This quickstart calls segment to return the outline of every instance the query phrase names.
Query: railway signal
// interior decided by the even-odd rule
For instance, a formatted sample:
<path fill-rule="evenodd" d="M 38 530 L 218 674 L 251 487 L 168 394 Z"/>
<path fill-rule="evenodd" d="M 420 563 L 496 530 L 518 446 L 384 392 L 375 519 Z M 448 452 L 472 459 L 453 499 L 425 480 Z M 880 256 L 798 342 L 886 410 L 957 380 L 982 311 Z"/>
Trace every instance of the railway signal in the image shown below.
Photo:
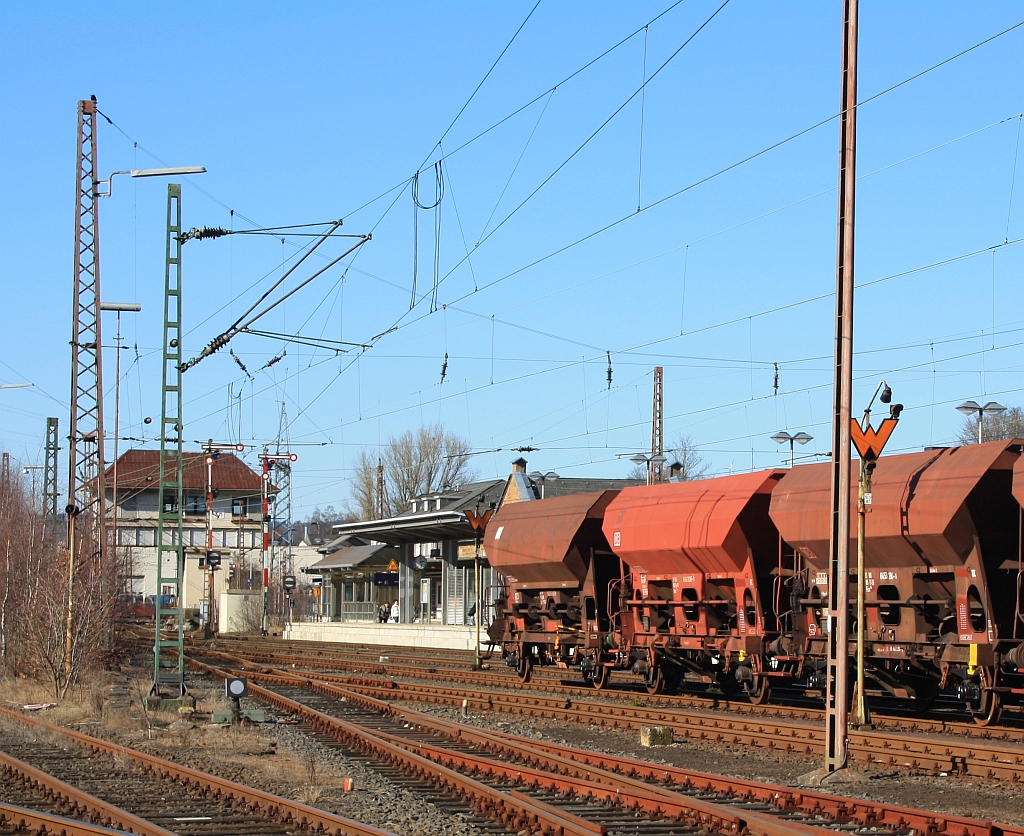
<path fill-rule="evenodd" d="M 270 474 L 275 462 L 287 462 L 292 463 L 298 460 L 298 455 L 294 453 L 270 453 L 265 450 L 257 456 L 262 464 L 262 524 L 263 528 L 262 547 L 262 562 L 263 574 L 262 597 L 262 635 L 268 635 L 270 626 L 269 601 L 270 571 L 270 531 L 272 519 L 269 510 L 270 495 L 269 497 Z"/>
<path fill-rule="evenodd" d="M 857 576 L 856 643 L 856 681 L 850 722 L 859 728 L 869 727 L 871 723 L 864 690 L 865 627 L 864 622 L 866 614 L 865 561 L 866 515 L 872 502 L 872 475 L 878 458 L 896 426 L 903 408 L 902 404 L 891 404 L 892 396 L 891 388 L 883 379 L 878 386 L 864 413 L 862 423 L 851 417 L 851 440 L 860 455 L 860 475 L 858 489 Z M 870 414 L 876 397 L 884 404 L 890 404 L 890 417 L 883 419 L 877 431 L 871 426 Z"/>
<path fill-rule="evenodd" d="M 474 530 L 475 540 L 474 572 L 475 584 L 475 617 L 476 637 L 474 655 L 474 670 L 481 670 L 480 649 L 480 625 L 483 614 L 481 588 L 481 569 L 480 565 L 481 549 L 481 543 L 488 523 L 494 513 L 494 504 L 481 515 L 478 501 L 476 512 L 468 510 L 464 511 L 465 516 Z"/>

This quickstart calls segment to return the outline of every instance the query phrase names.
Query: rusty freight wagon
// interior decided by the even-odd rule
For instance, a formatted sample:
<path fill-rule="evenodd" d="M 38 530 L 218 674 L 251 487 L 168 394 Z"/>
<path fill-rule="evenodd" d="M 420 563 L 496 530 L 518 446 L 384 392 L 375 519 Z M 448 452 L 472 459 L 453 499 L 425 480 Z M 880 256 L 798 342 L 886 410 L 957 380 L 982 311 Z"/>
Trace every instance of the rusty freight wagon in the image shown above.
<path fill-rule="evenodd" d="M 949 689 L 965 701 L 979 723 L 994 723 L 1007 696 L 1024 693 L 1021 611 L 1021 502 L 1024 498 L 1024 463 L 1021 440 L 1011 440 L 883 457 L 874 471 L 872 501 L 866 519 L 865 555 L 866 619 L 866 673 L 894 696 L 913 697 L 926 707 L 942 689 Z M 781 657 L 824 658 L 829 574 L 830 465 L 794 467 L 771 496 L 771 517 L 783 538 L 793 547 L 794 575 L 799 581 L 806 619 L 771 649 Z M 855 560 L 849 599 L 856 602 Z M 856 484 L 851 498 L 852 514 L 856 520 Z M 856 554 L 856 541 L 851 539 L 851 554 Z"/>
<path fill-rule="evenodd" d="M 521 680 L 527 681 L 534 665 L 552 665 L 579 670 L 589 680 L 601 675 L 601 644 L 608 631 L 606 594 L 610 582 L 618 573 L 618 561 L 611 552 L 601 527 L 604 510 L 618 492 L 606 491 L 503 505 L 487 526 L 485 545 L 488 562 L 506 579 L 489 632 L 491 641 L 502 646 L 506 663 L 517 670 Z"/>
<path fill-rule="evenodd" d="M 779 628 L 771 605 L 775 597 L 781 543 L 767 512 L 772 492 L 786 471 L 770 470 L 720 478 L 623 489 L 605 511 L 604 533 L 621 563 L 621 579 L 614 584 L 611 598 L 618 665 L 644 677 L 648 691 L 675 690 L 685 676 L 700 678 L 729 694 L 742 687 L 755 703 L 767 699 L 770 677 L 761 669 L 762 645 Z"/>

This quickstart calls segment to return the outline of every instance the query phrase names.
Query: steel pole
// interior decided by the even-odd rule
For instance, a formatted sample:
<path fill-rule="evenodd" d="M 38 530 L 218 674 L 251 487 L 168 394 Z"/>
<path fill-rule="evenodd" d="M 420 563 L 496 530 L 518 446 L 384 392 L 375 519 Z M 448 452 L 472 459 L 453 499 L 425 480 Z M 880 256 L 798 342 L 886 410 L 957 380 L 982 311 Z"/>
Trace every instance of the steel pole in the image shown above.
<path fill-rule="evenodd" d="M 860 476 L 858 494 L 857 584 L 856 639 L 856 680 L 851 721 L 854 726 L 862 727 L 870 725 L 870 716 L 864 689 L 865 630 L 864 622 L 866 613 L 865 600 L 866 596 L 865 581 L 865 550 L 867 498 L 871 491 L 869 463 L 862 458 L 860 468 Z"/>
<path fill-rule="evenodd" d="M 474 670 L 481 670 L 480 644 L 480 625 L 482 617 L 481 572 L 480 558 L 481 556 L 481 539 L 480 530 L 476 529 L 476 541 L 474 567 L 475 581 L 475 601 L 476 605 L 475 628 Z"/>
<path fill-rule="evenodd" d="M 213 634 L 214 574 L 213 568 L 209 563 L 209 555 L 213 548 L 213 530 L 212 526 L 213 500 L 212 476 L 213 456 L 209 451 L 206 456 L 207 476 L 206 520 L 207 534 L 207 568 L 209 577 L 208 584 L 208 608 L 206 628 L 204 632 L 207 638 L 212 638 Z"/>
<path fill-rule="evenodd" d="M 855 192 L 858 7 L 857 0 L 845 0 L 844 7 L 841 114 L 841 133 L 837 256 L 835 372 L 834 378 L 832 484 L 832 521 L 830 543 L 828 670 L 826 702 L 826 754 L 824 779 L 846 767 L 848 755 L 849 558 L 850 526 L 851 418 L 852 362 L 853 352 Z"/>
<path fill-rule="evenodd" d="M 268 488 L 270 473 L 270 460 L 264 457 L 262 473 L 262 512 L 263 516 L 262 559 L 263 578 L 262 595 L 262 635 L 268 635 L 270 623 L 269 616 L 269 575 L 270 571 L 269 562 L 269 511 Z"/>

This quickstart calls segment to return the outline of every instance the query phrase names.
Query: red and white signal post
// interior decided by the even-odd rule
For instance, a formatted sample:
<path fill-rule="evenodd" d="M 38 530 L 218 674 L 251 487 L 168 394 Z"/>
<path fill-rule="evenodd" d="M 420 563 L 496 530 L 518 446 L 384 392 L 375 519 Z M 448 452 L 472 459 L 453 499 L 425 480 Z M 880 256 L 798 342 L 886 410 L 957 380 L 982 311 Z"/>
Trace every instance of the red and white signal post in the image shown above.
<path fill-rule="evenodd" d="M 262 631 L 263 635 L 268 635 L 270 624 L 269 606 L 270 566 L 270 530 L 272 519 L 269 509 L 269 495 L 270 475 L 274 461 L 284 461 L 295 462 L 299 457 L 294 453 L 284 453 L 272 454 L 265 451 L 257 456 L 262 463 L 262 526 L 263 530 L 262 549 L 263 582 L 262 591 L 262 599 L 263 610 Z"/>

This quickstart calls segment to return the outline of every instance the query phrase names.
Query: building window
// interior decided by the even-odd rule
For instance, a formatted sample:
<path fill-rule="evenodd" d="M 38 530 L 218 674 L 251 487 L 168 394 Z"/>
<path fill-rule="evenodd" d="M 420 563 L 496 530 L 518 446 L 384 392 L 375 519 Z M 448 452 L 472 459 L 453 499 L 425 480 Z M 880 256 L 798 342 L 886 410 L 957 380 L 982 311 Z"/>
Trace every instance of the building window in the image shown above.
<path fill-rule="evenodd" d="M 247 516 L 247 497 L 236 498 L 238 497 L 232 499 L 232 516 L 237 517 L 243 517 Z"/>
<path fill-rule="evenodd" d="M 185 513 L 189 515 L 204 515 L 206 512 L 206 496 L 190 496 L 185 498 Z"/>

